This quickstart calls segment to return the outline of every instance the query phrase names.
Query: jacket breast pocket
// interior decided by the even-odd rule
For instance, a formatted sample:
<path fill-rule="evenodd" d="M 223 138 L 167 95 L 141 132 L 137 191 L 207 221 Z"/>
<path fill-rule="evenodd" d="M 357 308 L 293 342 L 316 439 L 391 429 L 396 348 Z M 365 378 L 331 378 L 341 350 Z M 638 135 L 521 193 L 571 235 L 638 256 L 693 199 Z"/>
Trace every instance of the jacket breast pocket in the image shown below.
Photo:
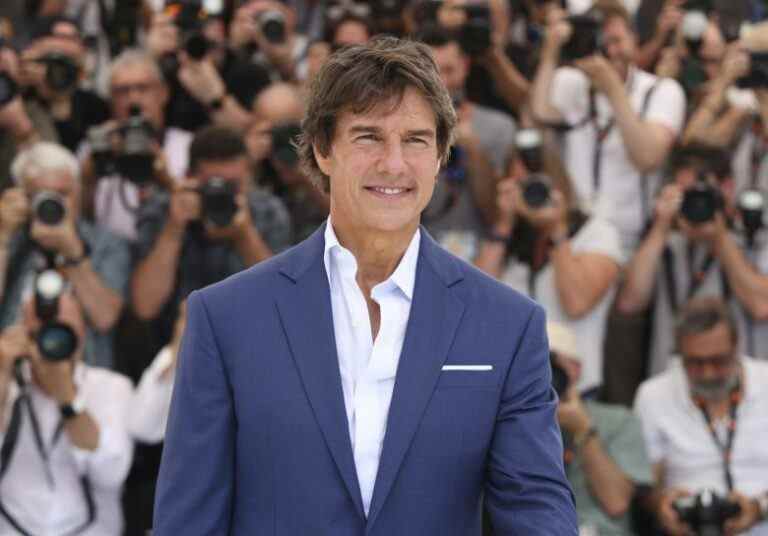
<path fill-rule="evenodd" d="M 495 367 L 490 370 L 442 370 L 437 385 L 438 388 L 487 388 L 492 389 L 498 387 L 500 379 L 500 371 Z"/>

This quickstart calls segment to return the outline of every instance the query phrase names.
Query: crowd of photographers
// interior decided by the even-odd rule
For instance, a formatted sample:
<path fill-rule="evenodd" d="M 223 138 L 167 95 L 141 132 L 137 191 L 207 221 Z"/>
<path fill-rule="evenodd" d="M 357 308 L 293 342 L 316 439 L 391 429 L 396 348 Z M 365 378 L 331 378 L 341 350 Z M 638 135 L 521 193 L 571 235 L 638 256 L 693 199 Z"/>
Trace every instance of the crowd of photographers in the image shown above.
<path fill-rule="evenodd" d="M 122 0 L 4 0 L 0 10 L 0 534 L 144 535 L 151 527 L 153 496 L 188 293 L 264 260 L 305 239 L 328 217 L 328 194 L 301 169 L 295 146 L 308 85 L 332 51 L 386 33 L 415 38 L 430 46 L 459 118 L 455 142 L 422 222 L 444 248 L 541 303 L 547 311 L 554 388 L 560 397 L 558 416 L 583 536 L 626 534 L 768 534 L 768 51 L 768 5 L 758 0 Z"/>

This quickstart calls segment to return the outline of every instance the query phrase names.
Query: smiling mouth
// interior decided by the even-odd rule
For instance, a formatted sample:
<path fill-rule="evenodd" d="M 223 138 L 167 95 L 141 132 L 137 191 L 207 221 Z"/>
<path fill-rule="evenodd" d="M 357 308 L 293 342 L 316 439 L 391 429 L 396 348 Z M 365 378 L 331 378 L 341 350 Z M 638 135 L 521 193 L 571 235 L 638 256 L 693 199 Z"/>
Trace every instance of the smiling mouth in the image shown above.
<path fill-rule="evenodd" d="M 366 186 L 365 189 L 370 192 L 374 194 L 379 196 L 392 197 L 397 197 L 405 195 L 413 191 L 413 188 L 399 187 L 388 187 L 370 186 Z"/>

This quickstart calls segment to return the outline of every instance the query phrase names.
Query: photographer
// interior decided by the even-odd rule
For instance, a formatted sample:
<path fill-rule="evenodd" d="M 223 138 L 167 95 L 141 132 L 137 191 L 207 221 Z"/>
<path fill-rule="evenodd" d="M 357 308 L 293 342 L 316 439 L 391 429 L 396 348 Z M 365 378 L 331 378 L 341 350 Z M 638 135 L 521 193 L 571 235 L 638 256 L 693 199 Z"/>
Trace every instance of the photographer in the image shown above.
<path fill-rule="evenodd" d="M 137 267 L 131 281 L 133 307 L 138 318 L 154 321 L 158 344 L 163 345 L 170 339 L 179 304 L 190 292 L 223 279 L 269 257 L 288 246 L 291 233 L 289 217 L 282 203 L 272 195 L 252 189 L 250 162 L 241 135 L 223 127 L 207 127 L 196 134 L 190 148 L 190 177 L 169 194 L 158 194 L 140 208 L 138 215 Z"/>
<path fill-rule="evenodd" d="M 132 387 L 129 380 L 113 372 L 82 363 L 86 327 L 84 315 L 77 298 L 66 289 L 56 299 L 58 303 L 53 321 L 68 327 L 77 339 L 73 355 L 48 355 L 45 349 L 56 348 L 62 341 L 55 333 L 53 343 L 34 342 L 36 337 L 44 337 L 46 326 L 36 311 L 36 298 L 25 302 L 21 321 L 0 333 L 0 438 L 2 445 L 2 460 L 0 464 L 0 534 L 81 534 L 85 536 L 120 535 L 124 519 L 120 507 L 121 488 L 131 462 L 133 445 L 127 432 L 125 420 L 132 394 Z"/>
<path fill-rule="evenodd" d="M 768 278 L 764 275 L 768 269 L 768 252 L 764 235 L 759 229 L 747 226 L 751 220 L 744 211 L 737 208 L 727 156 L 711 150 L 690 148 L 676 151 L 671 168 L 672 183 L 663 188 L 656 203 L 656 215 L 650 230 L 627 267 L 624 282 L 617 301 L 618 310 L 628 314 L 643 311 L 653 303 L 653 322 L 651 339 L 650 374 L 664 371 L 674 347 L 673 320 L 684 302 L 695 296 L 716 295 L 730 303 L 738 320 L 740 350 L 747 355 L 762 357 L 768 355 Z M 763 215 L 758 209 L 758 219 Z"/>
<path fill-rule="evenodd" d="M 765 409 L 768 404 L 768 365 L 745 357 L 737 350 L 739 337 L 734 318 L 727 304 L 715 297 L 694 299 L 682 307 L 675 326 L 676 352 L 680 356 L 667 371 L 643 383 L 636 394 L 635 409 L 642 422 L 646 444 L 653 467 L 656 490 L 651 502 L 663 528 L 671 535 L 710 534 L 735 534 L 747 531 L 754 536 L 768 534 L 768 451 L 765 447 L 767 426 Z M 704 490 L 711 490 L 715 496 L 701 497 L 693 498 Z"/>
<path fill-rule="evenodd" d="M 269 74 L 264 68 L 234 54 L 228 47 L 226 22 L 221 15 L 208 13 L 195 2 L 179 1 L 167 3 L 164 11 L 154 15 L 147 37 L 147 48 L 162 67 L 170 89 L 167 113 L 168 124 L 193 132 L 211 123 L 223 125 L 242 130 L 246 128 L 250 122 L 249 110 L 256 94 L 269 83 Z"/>
<path fill-rule="evenodd" d="M 292 143 L 299 132 L 299 125 L 304 113 L 304 104 L 298 89 L 293 85 L 283 82 L 276 82 L 261 92 L 255 101 L 253 110 L 254 120 L 245 140 L 251 158 L 255 165 L 259 184 L 265 187 L 283 202 L 290 216 L 292 231 L 290 243 L 295 244 L 307 238 L 328 217 L 329 205 L 329 197 L 318 185 L 314 184 L 305 172 L 300 169 L 296 150 Z"/>
<path fill-rule="evenodd" d="M 43 108 L 54 124 L 60 143 L 71 151 L 76 152 L 81 142 L 85 139 L 88 129 L 109 119 L 109 109 L 107 103 L 95 93 L 80 87 L 84 76 L 84 65 L 86 49 L 81 39 L 79 27 L 73 20 L 62 17 L 48 17 L 37 20 L 31 42 L 23 52 L 20 72 L 22 82 L 27 88 L 27 98 L 34 99 Z"/>
<path fill-rule="evenodd" d="M 126 244 L 100 227 L 80 218 L 80 177 L 78 163 L 74 156 L 63 147 L 47 142 L 39 142 L 20 153 L 13 162 L 12 173 L 19 186 L 5 190 L 0 198 L 0 293 L 0 328 L 13 324 L 17 317 L 22 296 L 29 283 L 31 276 L 40 265 L 54 265 L 63 272 L 72 285 L 73 292 L 81 305 L 88 323 L 87 335 L 84 350 L 85 363 L 112 368 L 112 329 L 121 313 L 130 270 L 130 255 Z"/>
<path fill-rule="evenodd" d="M 578 344 L 575 334 L 563 324 L 547 322 L 547 335 L 552 359 L 553 385 L 560 399 L 557 412 L 559 424 L 564 436 L 566 475 L 573 488 L 580 525 L 585 534 L 632 534 L 630 508 L 637 485 L 650 485 L 652 481 L 651 467 L 644 448 L 641 424 L 638 418 L 623 406 L 605 404 L 590 400 L 583 400 L 576 387 L 581 373 L 581 359 L 578 354 Z"/>
<path fill-rule="evenodd" d="M 534 119 L 564 129 L 564 159 L 566 168 L 574 181 L 579 204 L 609 219 L 619 230 L 625 255 L 629 255 L 636 245 L 650 213 L 650 198 L 658 182 L 656 172 L 664 162 L 683 124 L 685 111 L 684 95 L 677 82 L 658 78 L 637 68 L 634 63 L 636 39 L 628 12 L 614 0 L 601 0 L 584 19 L 553 19 L 547 29 L 540 61 L 531 92 L 531 105 Z M 557 68 L 562 53 L 574 65 Z M 601 33 L 604 55 L 598 52 Z"/>
<path fill-rule="evenodd" d="M 578 335 L 578 353 L 583 359 L 583 371 L 578 386 L 582 393 L 601 386 L 603 365 L 603 343 L 606 319 L 623 259 L 617 230 L 610 224 L 596 216 L 589 217 L 578 209 L 567 177 L 551 156 L 552 152 L 540 147 L 538 151 L 547 155 L 547 159 L 536 158 L 544 166 L 539 170 L 530 159 L 525 165 L 522 158 L 513 161 L 510 177 L 499 182 L 497 198 L 499 216 L 491 231 L 481 245 L 475 264 L 486 272 L 539 302 L 545 309 L 549 319 L 566 325 Z M 527 135 L 533 131 L 524 131 L 520 135 Z"/>
<path fill-rule="evenodd" d="M 188 149 L 192 135 L 184 130 L 167 126 L 164 109 L 168 99 L 168 90 L 158 66 L 150 54 L 134 49 L 125 51 L 112 62 L 110 77 L 110 95 L 113 120 L 90 133 L 84 165 L 87 178 L 84 196 L 86 213 L 93 214 L 96 221 L 119 236 L 132 240 L 136 238 L 136 210 L 158 189 L 169 189 L 185 175 L 188 159 Z"/>

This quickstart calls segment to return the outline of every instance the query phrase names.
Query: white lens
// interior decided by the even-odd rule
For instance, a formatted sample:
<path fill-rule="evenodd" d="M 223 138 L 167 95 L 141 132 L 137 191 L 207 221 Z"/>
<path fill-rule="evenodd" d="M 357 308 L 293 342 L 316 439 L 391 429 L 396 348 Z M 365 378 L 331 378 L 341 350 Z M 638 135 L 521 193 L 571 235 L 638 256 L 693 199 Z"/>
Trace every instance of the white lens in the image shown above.
<path fill-rule="evenodd" d="M 749 210 L 761 210 L 764 206 L 764 196 L 760 191 L 754 190 L 745 190 L 739 197 L 739 206 L 744 209 Z"/>
<path fill-rule="evenodd" d="M 522 129 L 517 132 L 516 137 L 516 145 L 518 149 L 528 149 L 540 146 L 542 141 L 542 137 L 540 131 L 537 129 L 530 128 L 528 129 Z"/>
<path fill-rule="evenodd" d="M 701 11 L 688 11 L 683 18 L 681 27 L 684 38 L 689 39 L 700 39 L 702 35 L 706 30 L 708 23 L 708 17 Z"/>
<path fill-rule="evenodd" d="M 64 288 L 64 279 L 61 274 L 54 270 L 46 270 L 36 277 L 36 290 L 41 296 L 47 299 L 51 299 L 61 294 Z"/>

